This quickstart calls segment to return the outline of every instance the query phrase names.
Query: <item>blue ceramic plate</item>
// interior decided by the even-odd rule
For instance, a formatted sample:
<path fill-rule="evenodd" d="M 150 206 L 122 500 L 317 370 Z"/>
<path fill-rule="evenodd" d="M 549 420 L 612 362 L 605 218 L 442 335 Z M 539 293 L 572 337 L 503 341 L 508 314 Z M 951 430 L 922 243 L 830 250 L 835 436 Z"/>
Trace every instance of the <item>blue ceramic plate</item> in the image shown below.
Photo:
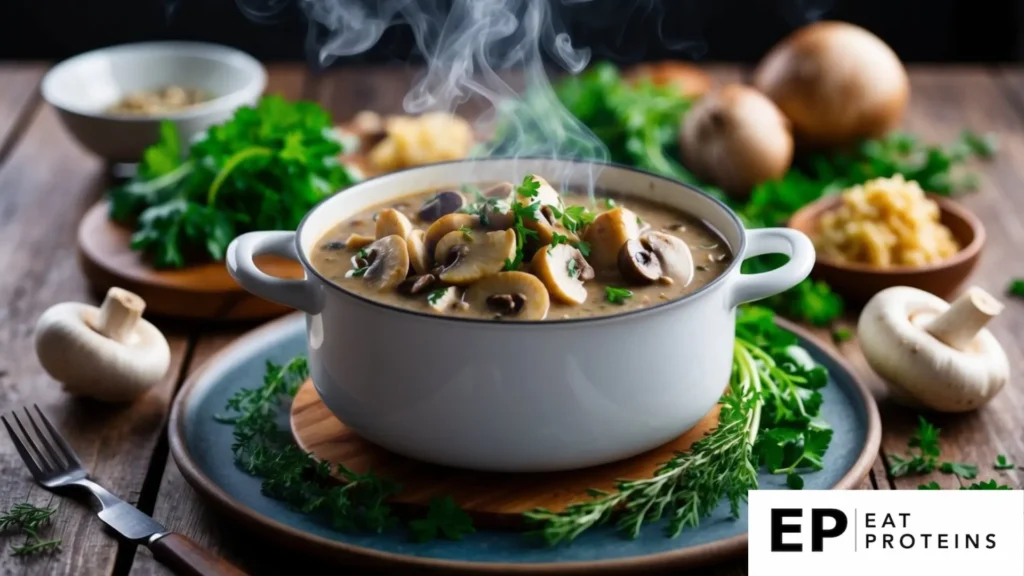
<path fill-rule="evenodd" d="M 175 401 L 169 426 L 172 454 L 187 480 L 212 503 L 243 522 L 273 536 L 275 541 L 321 555 L 381 561 L 393 565 L 436 567 L 451 573 L 585 573 L 693 566 L 744 553 L 746 546 L 746 506 L 741 507 L 740 518 L 732 519 L 725 505 L 698 527 L 674 539 L 666 538 L 658 526 L 648 526 L 635 541 L 624 539 L 609 527 L 592 530 L 568 545 L 552 548 L 540 547 L 514 532 L 482 530 L 457 542 L 439 540 L 422 544 L 409 542 L 402 530 L 380 535 L 340 533 L 261 494 L 259 480 L 240 471 L 233 465 L 231 427 L 215 422 L 214 415 L 223 411 L 226 399 L 241 387 L 251 387 L 262 381 L 266 359 L 281 363 L 306 351 L 303 316 L 287 316 L 255 330 L 221 351 L 191 378 Z M 805 489 L 856 488 L 867 475 L 878 449 L 880 437 L 879 417 L 872 398 L 841 359 L 817 345 L 807 334 L 787 323 L 783 326 L 798 333 L 803 346 L 830 371 L 830 382 L 824 390 L 823 416 L 835 430 L 823 471 L 805 475 Z M 784 477 L 761 475 L 760 487 L 770 489 L 784 488 Z"/>

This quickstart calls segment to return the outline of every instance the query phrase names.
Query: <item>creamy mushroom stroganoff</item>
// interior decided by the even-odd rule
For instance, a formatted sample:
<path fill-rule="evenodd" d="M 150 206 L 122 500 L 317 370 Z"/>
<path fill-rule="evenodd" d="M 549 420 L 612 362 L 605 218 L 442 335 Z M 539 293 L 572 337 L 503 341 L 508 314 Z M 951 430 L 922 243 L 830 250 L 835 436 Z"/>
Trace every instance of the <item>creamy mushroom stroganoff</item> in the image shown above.
<path fill-rule="evenodd" d="M 366 210 L 336 225 L 321 237 L 312 253 L 312 265 L 322 276 L 352 292 L 389 305 L 448 316 L 503 320 L 567 319 L 615 314 L 654 305 L 692 293 L 724 272 L 733 258 L 726 243 L 707 225 L 675 209 L 635 198 L 621 199 L 612 193 L 592 199 L 583 191 L 559 192 L 542 178 L 528 174 L 520 184 L 502 183 L 421 192 Z"/>

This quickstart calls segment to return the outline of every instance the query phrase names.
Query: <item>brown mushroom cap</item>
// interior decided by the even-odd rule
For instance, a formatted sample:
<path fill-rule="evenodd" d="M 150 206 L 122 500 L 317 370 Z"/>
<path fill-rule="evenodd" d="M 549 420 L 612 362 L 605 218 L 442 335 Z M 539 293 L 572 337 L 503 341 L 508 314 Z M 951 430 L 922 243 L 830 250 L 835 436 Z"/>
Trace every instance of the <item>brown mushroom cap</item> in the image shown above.
<path fill-rule="evenodd" d="M 588 259 L 599 275 L 617 274 L 619 251 L 626 242 L 639 236 L 639 227 L 635 213 L 623 207 L 617 207 L 598 215 L 587 228 L 583 239 L 590 244 L 590 254 Z"/>
<path fill-rule="evenodd" d="M 550 297 L 542 281 L 530 273 L 516 271 L 505 271 L 487 277 L 471 285 L 466 291 L 465 300 L 472 310 L 494 313 L 496 318 L 514 320 L 541 320 L 545 318 L 550 306 Z"/>
<path fill-rule="evenodd" d="M 421 275 L 430 272 L 433 262 L 431 255 L 427 251 L 425 245 L 425 231 L 417 229 L 411 232 L 406 239 L 409 252 L 409 257 L 412 268 L 416 273 Z"/>
<path fill-rule="evenodd" d="M 680 282 L 682 286 L 688 285 L 694 277 L 694 264 L 690 248 L 682 239 L 667 233 L 656 231 L 652 231 L 641 236 L 640 241 L 647 249 L 657 257 L 664 277 L 671 278 L 673 282 Z"/>
<path fill-rule="evenodd" d="M 408 218 L 401 212 L 393 208 L 385 208 L 378 213 L 375 229 L 376 238 L 380 239 L 390 235 L 397 235 L 404 239 L 408 237 L 409 233 L 414 229 L 412 224 Z"/>
<path fill-rule="evenodd" d="M 657 256 L 637 239 L 629 239 L 620 250 L 618 260 L 618 268 L 621 275 L 628 281 L 638 284 L 650 284 L 660 279 L 663 274 L 661 263 Z"/>
<path fill-rule="evenodd" d="M 370 286 L 380 291 L 394 289 L 406 278 L 410 264 L 407 245 L 404 239 L 397 235 L 390 235 L 376 241 L 365 248 L 365 259 L 367 266 L 359 277 Z M 349 274 L 355 277 L 354 270 Z"/>
<path fill-rule="evenodd" d="M 452 190 L 445 190 L 437 193 L 423 203 L 417 214 L 418 219 L 422 221 L 431 223 L 444 216 L 450 214 L 455 213 L 465 205 L 465 199 L 459 192 Z"/>
<path fill-rule="evenodd" d="M 480 227 L 480 219 L 478 216 L 464 213 L 453 213 L 442 217 L 435 221 L 427 230 L 424 237 L 424 241 L 425 249 L 427 254 L 434 254 L 435 248 L 438 242 L 446 235 L 461 228 L 475 229 Z"/>
<path fill-rule="evenodd" d="M 457 230 L 444 236 L 437 245 L 435 252 L 435 261 L 444 267 L 439 276 L 440 280 L 446 283 L 460 285 L 470 284 L 504 269 L 506 261 L 514 258 L 516 250 L 516 237 L 514 231 L 508 230 L 483 233 L 479 231 L 468 234 Z"/>
<path fill-rule="evenodd" d="M 594 272 L 579 250 L 569 245 L 561 244 L 555 246 L 546 246 L 537 251 L 531 262 L 532 271 L 544 284 L 552 298 L 569 304 L 578 305 L 586 301 L 588 294 L 583 280 L 594 278 Z"/>

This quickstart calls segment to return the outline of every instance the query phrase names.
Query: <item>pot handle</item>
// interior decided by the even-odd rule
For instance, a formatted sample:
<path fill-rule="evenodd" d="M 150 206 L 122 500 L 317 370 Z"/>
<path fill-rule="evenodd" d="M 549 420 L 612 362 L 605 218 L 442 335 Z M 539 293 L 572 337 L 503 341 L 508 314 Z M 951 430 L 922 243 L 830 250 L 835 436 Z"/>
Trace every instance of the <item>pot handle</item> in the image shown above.
<path fill-rule="evenodd" d="M 312 314 L 318 314 L 322 306 L 322 299 L 318 291 L 308 277 L 300 280 L 276 278 L 265 273 L 256 266 L 254 259 L 258 255 L 269 254 L 298 261 L 295 243 L 295 231 L 258 231 L 247 233 L 237 237 L 228 246 L 226 260 L 228 272 L 245 290 L 262 298 Z"/>
<path fill-rule="evenodd" d="M 743 255 L 744 259 L 760 255 L 780 253 L 789 256 L 790 260 L 778 269 L 758 274 L 740 274 L 734 285 L 731 297 L 730 307 L 775 295 L 796 285 L 809 275 L 815 262 L 815 249 L 810 239 L 802 232 L 788 228 L 762 228 L 745 231 L 748 248 Z"/>

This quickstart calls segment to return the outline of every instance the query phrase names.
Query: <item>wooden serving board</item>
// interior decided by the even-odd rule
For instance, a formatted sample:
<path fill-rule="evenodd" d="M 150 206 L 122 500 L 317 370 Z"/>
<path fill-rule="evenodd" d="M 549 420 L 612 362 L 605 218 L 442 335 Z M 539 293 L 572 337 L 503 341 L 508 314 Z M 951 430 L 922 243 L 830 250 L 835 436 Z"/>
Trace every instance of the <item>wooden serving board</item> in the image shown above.
<path fill-rule="evenodd" d="M 718 423 L 718 409 L 714 410 L 693 428 L 674 441 L 632 458 L 600 466 L 566 472 L 521 474 L 479 472 L 428 464 L 389 452 L 361 438 L 333 415 L 323 403 L 311 381 L 307 380 L 296 395 L 291 408 L 291 428 L 298 445 L 317 459 L 344 466 L 360 474 L 371 469 L 380 476 L 400 483 L 403 491 L 393 498 L 395 504 L 426 506 L 432 497 L 451 496 L 462 509 L 484 524 L 509 527 L 521 525 L 523 512 L 539 507 L 561 512 L 570 504 L 588 500 L 587 488 L 611 490 L 616 479 L 648 478 L 677 452 L 686 450 Z"/>
<path fill-rule="evenodd" d="M 130 249 L 131 230 L 108 219 L 108 202 L 100 201 L 84 215 L 79 225 L 77 236 L 79 260 L 84 273 L 95 290 L 102 293 L 112 286 L 118 286 L 141 296 L 147 303 L 147 313 L 160 316 L 209 320 L 249 320 L 269 318 L 288 312 L 289 308 L 262 299 L 243 290 L 231 277 L 222 262 L 215 262 L 178 269 L 158 270 L 147 263 L 139 253 Z M 284 278 L 303 278 L 303 273 L 299 263 L 273 256 L 261 256 L 255 260 L 259 268 L 271 275 Z"/>

